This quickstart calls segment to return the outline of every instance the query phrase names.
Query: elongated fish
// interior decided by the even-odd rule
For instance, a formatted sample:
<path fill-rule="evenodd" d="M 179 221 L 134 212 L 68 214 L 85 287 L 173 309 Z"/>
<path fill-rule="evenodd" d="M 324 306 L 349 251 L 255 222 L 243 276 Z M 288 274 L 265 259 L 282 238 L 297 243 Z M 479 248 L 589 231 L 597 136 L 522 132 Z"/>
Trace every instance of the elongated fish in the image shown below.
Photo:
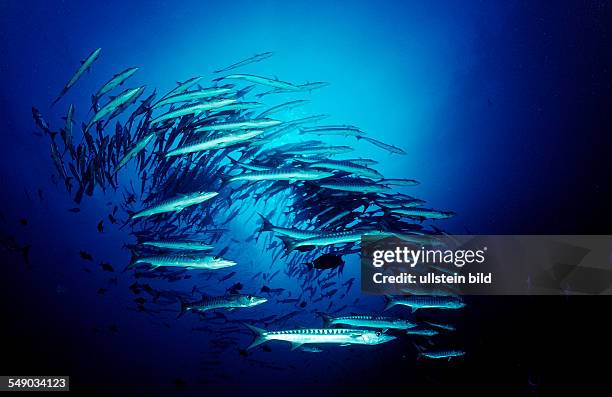
<path fill-rule="evenodd" d="M 284 93 L 297 92 L 295 91 L 302 92 L 312 92 L 312 90 L 323 88 L 331 84 L 327 82 L 311 82 L 313 83 L 308 83 L 294 86 L 298 89 L 296 90 L 290 90 L 278 88 L 273 90 L 261 93 L 256 95 L 256 97 L 260 98 L 264 96 L 272 94 Z"/>
<path fill-rule="evenodd" d="M 233 74 L 216 79 L 217 81 L 225 79 L 235 79 L 247 81 L 257 84 L 278 88 L 284 89 L 290 91 L 299 91 L 299 88 L 294 85 L 287 82 L 260 76 L 245 74 Z"/>
<path fill-rule="evenodd" d="M 219 256 L 199 255 L 191 255 L 184 254 L 180 255 L 166 255 L 143 257 L 136 259 L 130 267 L 140 264 L 148 264 L 155 268 L 160 267 L 178 267 L 188 269 L 214 270 L 233 266 L 237 264 L 237 263 L 231 260 L 225 259 Z"/>
<path fill-rule="evenodd" d="M 417 295 L 413 296 L 399 296 L 401 297 L 388 296 L 388 301 L 384 310 L 387 310 L 397 305 L 407 306 L 411 308 L 413 312 L 419 309 L 460 309 L 465 307 L 465 303 L 459 298 L 448 296 L 430 296 Z"/>
<path fill-rule="evenodd" d="M 275 226 L 267 219 L 263 215 L 259 214 L 262 221 L 261 227 L 259 231 L 262 232 L 267 231 L 271 231 L 281 235 L 287 236 L 291 238 L 298 239 L 303 239 L 315 237 L 319 236 L 321 233 L 316 231 L 312 231 L 295 229 L 286 228 Z"/>
<path fill-rule="evenodd" d="M 52 102 L 52 106 L 60 100 L 68 91 L 71 87 L 75 85 L 84 72 L 88 70 L 98 57 L 101 51 L 101 48 L 98 48 L 92 52 L 86 59 L 82 61 L 80 66 L 68 82 L 64 87 L 56 99 Z"/>
<path fill-rule="evenodd" d="M 261 61 L 270 57 L 275 53 L 272 52 L 266 52 L 258 54 L 251 57 L 235 63 L 224 68 L 214 71 L 214 73 L 219 73 L 231 70 L 249 64 Z"/>
<path fill-rule="evenodd" d="M 449 362 L 453 358 L 464 356 L 466 354 L 465 351 L 459 350 L 437 350 L 435 351 L 421 351 L 418 356 L 419 358 L 423 357 L 431 359 L 447 359 Z"/>
<path fill-rule="evenodd" d="M 233 99 L 223 99 L 207 102 L 199 103 L 171 111 L 163 114 L 157 117 L 150 121 L 151 126 L 152 125 L 171 119 L 179 117 L 190 114 L 196 114 L 200 113 L 204 111 L 221 108 L 224 106 L 229 105 L 237 101 Z"/>
<path fill-rule="evenodd" d="M 256 118 L 262 118 L 277 113 L 293 109 L 297 107 L 302 106 L 310 102 L 309 100 L 295 100 L 278 105 L 271 108 L 259 114 Z"/>
<path fill-rule="evenodd" d="M 74 158 L 74 153 L 73 136 L 72 132 L 74 116 L 74 106 L 71 104 L 69 107 L 67 114 L 65 118 L 65 127 L 61 130 L 60 134 L 63 140 L 65 147 L 64 154 L 67 149 Z"/>
<path fill-rule="evenodd" d="M 266 298 L 245 294 L 231 294 L 224 296 L 203 296 L 201 300 L 196 302 L 182 302 L 179 317 L 188 311 L 197 312 L 205 312 L 209 310 L 222 309 L 232 310 L 238 308 L 247 308 L 259 305 L 268 302 Z"/>
<path fill-rule="evenodd" d="M 432 209 L 411 207 L 413 208 L 403 208 L 395 209 L 391 210 L 392 213 L 404 216 L 416 218 L 427 219 L 444 219 L 452 217 L 456 214 L 451 211 L 441 211 Z"/>
<path fill-rule="evenodd" d="M 253 182 L 258 181 L 268 181 L 272 180 L 276 181 L 283 180 L 291 181 L 306 180 L 313 180 L 322 179 L 333 175 L 332 173 L 318 170 L 302 168 L 282 168 L 266 171 L 257 171 L 239 174 L 240 175 L 226 177 L 226 182 L 243 181 L 249 181 Z"/>
<path fill-rule="evenodd" d="M 408 320 L 396 318 L 379 316 L 365 315 L 344 316 L 338 317 L 334 317 L 323 315 L 326 327 L 337 325 L 341 325 L 360 328 L 360 327 L 380 329 L 394 329 L 405 330 L 410 328 L 414 328 L 417 324 Z"/>
<path fill-rule="evenodd" d="M 342 346 L 346 346 L 354 344 L 367 345 L 376 345 L 388 342 L 397 338 L 377 331 L 354 329 L 299 329 L 276 331 L 267 331 L 245 323 L 246 326 L 255 334 L 256 338 L 247 349 L 248 350 L 271 340 L 291 342 L 292 350 L 299 348 L 305 344 L 334 344 Z"/>
<path fill-rule="evenodd" d="M 337 244 L 358 243 L 364 235 L 383 236 L 393 236 L 393 233 L 373 230 L 369 231 L 366 230 L 362 231 L 349 231 L 326 233 L 322 233 L 314 237 L 298 240 L 287 237 L 281 237 L 288 252 L 301 247 L 313 246 L 317 247 Z"/>
<path fill-rule="evenodd" d="M 205 138 L 184 146 L 182 146 L 170 151 L 166 155 L 167 157 L 186 154 L 214 149 L 219 149 L 247 141 L 262 134 L 264 130 L 250 130 L 246 131 L 238 131 Z"/>
<path fill-rule="evenodd" d="M 326 160 L 321 160 L 309 161 L 309 167 L 316 168 L 325 168 L 323 169 L 342 171 L 356 175 L 374 179 L 381 178 L 384 176 L 374 169 L 363 166 L 347 161 L 341 161 L 325 159 Z"/>
<path fill-rule="evenodd" d="M 138 155 L 151 141 L 156 135 L 155 133 L 150 133 L 138 141 L 124 156 L 119 162 L 113 172 L 113 176 L 116 173 L 132 159 Z"/>
<path fill-rule="evenodd" d="M 366 133 L 357 127 L 349 125 L 330 125 L 328 126 L 306 127 L 300 127 L 300 135 L 308 134 L 322 136 L 331 136 L 335 135 L 344 136 L 349 136 L 362 137 Z"/>
<path fill-rule="evenodd" d="M 363 139 L 383 149 L 388 151 L 388 152 L 397 154 L 404 155 L 407 153 L 402 149 L 393 145 L 387 144 L 385 143 L 369 137 L 364 136 L 360 136 L 360 139 Z"/>
<path fill-rule="evenodd" d="M 85 131 L 88 131 L 92 125 L 101 120 L 107 116 L 113 114 L 116 110 L 121 108 L 126 104 L 131 102 L 133 103 L 144 91 L 145 87 L 143 86 L 136 88 L 128 89 L 124 91 L 112 99 L 97 112 L 91 119 L 85 127 Z"/>
<path fill-rule="evenodd" d="M 198 101 L 203 99 L 221 95 L 226 94 L 233 91 L 229 88 L 208 88 L 210 89 L 205 89 L 193 91 L 189 91 L 174 95 L 166 97 L 160 100 L 152 106 L 153 109 L 163 106 L 177 103 L 184 102 Z"/>
<path fill-rule="evenodd" d="M 212 250 L 214 247 L 205 243 L 201 241 L 175 240 L 159 240 L 155 241 L 145 241 L 141 243 L 142 245 L 165 249 L 180 250 L 203 251 Z"/>
<path fill-rule="evenodd" d="M 371 193 L 378 193 L 390 190 L 388 186 L 358 179 L 352 178 L 343 178 L 338 180 L 331 180 L 316 182 L 317 185 L 323 188 L 335 190 L 354 192 Z"/>
<path fill-rule="evenodd" d="M 119 85 L 121 85 L 129 78 L 139 70 L 138 66 L 137 67 L 129 68 L 115 75 L 107 82 L 94 94 L 95 102 L 105 94 L 109 92 Z"/>
<path fill-rule="evenodd" d="M 131 216 L 132 219 L 168 212 L 179 212 L 189 206 L 199 204 L 207 200 L 211 199 L 219 194 L 218 192 L 196 192 L 183 195 L 179 195 L 174 197 L 154 206 L 137 213 Z"/>
<path fill-rule="evenodd" d="M 244 129 L 256 128 L 257 129 L 272 127 L 282 123 L 281 121 L 269 119 L 253 119 L 244 121 L 227 123 L 213 124 L 197 128 L 194 132 L 227 130 Z"/>
<path fill-rule="evenodd" d="M 191 88 L 193 86 L 199 83 L 203 78 L 203 76 L 195 76 L 197 77 L 190 78 L 185 81 L 181 83 L 177 81 L 177 87 L 176 87 L 171 90 L 165 95 L 161 99 L 171 96 L 179 94 L 185 92 Z"/>

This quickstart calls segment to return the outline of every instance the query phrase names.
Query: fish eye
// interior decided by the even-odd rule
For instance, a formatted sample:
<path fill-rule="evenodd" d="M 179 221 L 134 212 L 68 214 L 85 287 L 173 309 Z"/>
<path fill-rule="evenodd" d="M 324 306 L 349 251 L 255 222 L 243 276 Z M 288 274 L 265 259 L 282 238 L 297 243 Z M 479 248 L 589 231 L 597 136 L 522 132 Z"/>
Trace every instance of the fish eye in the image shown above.
<path fill-rule="evenodd" d="M 221 258 L 218 256 L 213 256 L 214 261 L 215 260 L 219 260 Z"/>
<path fill-rule="evenodd" d="M 376 331 L 376 336 L 379 337 L 380 337 L 382 333 L 380 332 L 382 331 Z"/>
<path fill-rule="evenodd" d="M 254 298 L 250 295 L 247 295 L 247 299 L 252 299 Z"/>

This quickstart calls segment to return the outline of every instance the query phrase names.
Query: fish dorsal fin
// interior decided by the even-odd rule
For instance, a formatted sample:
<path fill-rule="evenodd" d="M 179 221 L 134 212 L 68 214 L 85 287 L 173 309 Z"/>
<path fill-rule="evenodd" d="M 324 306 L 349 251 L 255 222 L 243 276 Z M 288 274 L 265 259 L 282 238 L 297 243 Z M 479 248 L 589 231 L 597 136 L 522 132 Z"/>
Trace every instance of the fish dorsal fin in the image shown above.
<path fill-rule="evenodd" d="M 291 349 L 292 351 L 297 349 L 301 347 L 304 344 L 302 343 L 296 342 L 292 342 L 292 347 Z"/>

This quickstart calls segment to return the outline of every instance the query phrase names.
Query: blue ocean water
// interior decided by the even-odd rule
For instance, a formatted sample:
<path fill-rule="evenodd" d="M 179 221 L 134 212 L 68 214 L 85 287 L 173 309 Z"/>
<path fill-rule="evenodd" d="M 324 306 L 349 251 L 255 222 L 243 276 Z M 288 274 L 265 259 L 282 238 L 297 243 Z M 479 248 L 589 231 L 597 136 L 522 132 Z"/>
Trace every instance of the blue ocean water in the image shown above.
<path fill-rule="evenodd" d="M 275 51 L 274 57 L 239 70 L 297 82 L 328 81 L 330 86 L 306 95 L 312 102 L 294 115 L 330 113 L 330 124 L 356 124 L 373 137 L 404 148 L 407 156 L 395 156 L 361 142 L 353 143 L 359 154 L 380 160 L 377 169 L 387 176 L 418 179 L 422 184 L 400 190 L 426 200 L 432 207 L 456 211 L 457 216 L 438 225 L 454 233 L 604 233 L 610 229 L 602 220 L 609 216 L 609 172 L 607 167 L 610 114 L 610 43 L 610 7 L 607 2 L 555 3 L 510 1 L 478 3 L 452 2 L 230 2 L 65 2 L 27 1 L 0 4 L 1 74 L 0 108 L 3 142 L 0 158 L 2 173 L 2 232 L 30 248 L 31 269 L 25 266 L 18 253 L 3 251 L 5 291 L 10 335 L 27 343 L 24 359 L 44 371 L 57 367 L 74 377 L 74 387 L 96 387 L 106 391 L 121 386 L 133 391 L 166 393 L 247 392 L 262 394 L 352 391 L 396 381 L 398 374 L 410 378 L 416 387 L 446 387 L 453 382 L 466 382 L 464 375 L 474 368 L 484 371 L 488 348 L 500 342 L 483 335 L 502 320 L 494 315 L 502 306 L 508 316 L 521 310 L 513 303 L 469 299 L 466 312 L 449 315 L 461 329 L 445 343 L 464 347 L 472 356 L 451 366 L 425 366 L 415 361 L 415 349 L 406 341 L 370 349 L 336 348 L 321 355 L 290 351 L 288 346 L 273 343 L 271 352 L 257 351 L 247 360 L 238 353 L 252 338 L 245 333 L 227 349 L 215 347 L 215 335 L 192 330 L 205 325 L 194 316 L 175 319 L 176 312 L 150 314 L 138 312 L 128 285 L 134 282 L 129 273 L 113 274 L 101 271 L 99 262 L 110 262 L 118 272 L 130 258 L 123 245 L 130 242 L 128 231 L 105 223 L 105 233 L 96 232 L 96 224 L 108 215 L 113 195 L 99 193 L 83 201 L 79 215 L 66 211 L 74 205 L 62 187 L 51 184 L 52 165 L 46 138 L 35 136 L 30 107 L 36 106 L 53 126 L 60 126 L 69 102 L 75 104 L 78 123 L 89 118 L 90 96 L 112 75 L 132 65 L 140 68 L 132 81 L 165 92 L 193 75 L 211 77 L 214 70 L 263 51 Z M 255 292 L 261 285 L 249 276 L 269 266 L 269 256 L 262 247 L 233 242 L 228 255 L 240 262 L 236 276 L 224 283 L 202 281 L 200 287 L 217 294 L 238 280 Z M 547 384 L 552 377 L 541 360 L 529 360 L 526 354 L 516 354 L 500 379 L 522 393 L 530 382 Z M 52 109 L 50 103 L 84 57 L 99 46 L 103 53 L 90 72 Z M 359 312 L 379 312 L 385 305 L 381 297 L 359 297 L 358 281 L 346 301 L 360 298 Z M 264 305 L 238 317 L 281 315 L 300 308 Z M 321 320 L 306 309 L 286 325 L 319 326 Z M 280 274 L 273 285 L 298 294 L 298 282 Z M 347 263 L 341 282 L 359 276 L 355 258 Z M 233 223 L 232 235 L 243 242 L 251 229 Z M 79 250 L 91 252 L 93 264 L 79 259 Z M 25 358 L 38 356 L 39 365 Z M 117 275 L 117 285 L 108 284 Z"/>

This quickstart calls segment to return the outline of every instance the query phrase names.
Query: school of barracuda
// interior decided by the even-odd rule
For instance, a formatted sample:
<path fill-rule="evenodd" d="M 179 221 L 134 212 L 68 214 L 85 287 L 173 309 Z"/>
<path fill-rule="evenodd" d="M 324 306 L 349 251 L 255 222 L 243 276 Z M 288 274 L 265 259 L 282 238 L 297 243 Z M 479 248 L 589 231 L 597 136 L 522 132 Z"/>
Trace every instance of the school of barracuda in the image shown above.
<path fill-rule="evenodd" d="M 356 126 L 345 124 L 325 125 L 326 113 L 294 118 L 285 116 L 308 104 L 311 100 L 293 99 L 269 108 L 260 99 L 273 95 L 301 95 L 326 87 L 326 82 L 295 84 L 274 78 L 229 72 L 273 56 L 267 51 L 214 72 L 216 76 L 207 87 L 203 76 L 191 77 L 163 95 L 140 85 L 117 92 L 139 69 L 132 67 L 114 75 L 92 97 L 89 120 L 81 125 L 78 142 L 75 132 L 75 105 L 68 106 L 62 127 L 56 133 L 35 107 L 32 111 L 37 128 L 50 137 L 52 158 L 58 182 L 62 182 L 77 204 L 96 189 L 122 196 L 108 216 L 110 223 L 128 225 L 137 243 L 125 244 L 133 256 L 126 268 L 138 280 L 129 287 L 134 294 L 147 293 L 151 299 L 136 298 L 139 310 L 154 313 L 153 305 L 180 305 L 179 317 L 192 312 L 211 322 L 218 320 L 243 323 L 257 336 L 248 350 L 271 340 L 285 341 L 304 352 L 320 353 L 325 345 L 379 345 L 400 337 L 415 338 L 419 356 L 435 360 L 462 356 L 466 352 L 447 346 L 441 350 L 424 350 L 421 339 L 456 330 L 454 325 L 415 320 L 414 310 L 459 309 L 466 305 L 456 296 L 404 296 L 388 298 L 386 310 L 396 306 L 409 306 L 412 317 L 386 317 L 378 313 L 359 313 L 347 310 L 358 302 L 330 310 L 349 293 L 355 278 L 339 283 L 345 256 L 358 254 L 362 235 L 396 236 L 417 241 L 420 237 L 441 233 L 436 227 L 426 228 L 422 221 L 450 218 L 454 213 L 424 207 L 425 201 L 392 190 L 397 187 L 418 185 L 413 179 L 387 178 L 373 168 L 378 162 L 352 153 L 351 140 L 366 142 L 391 155 L 406 155 L 400 147 L 373 138 Z M 263 270 L 252 276 L 265 282 L 260 291 L 244 292 L 242 282 L 234 283 L 224 295 L 193 297 L 207 286 L 198 285 L 191 291 L 155 289 L 140 279 L 186 280 L 203 270 L 209 275 L 226 268 L 236 268 L 218 280 L 223 283 L 236 275 L 242 264 L 225 257 L 230 247 L 215 246 L 229 230 L 224 227 L 239 216 L 258 219 L 261 228 L 250 232 L 245 244 L 264 238 L 265 249 L 272 261 L 269 272 Z M 310 305 L 329 300 L 327 309 L 313 311 L 325 320 L 322 328 L 266 330 L 252 324 L 282 326 Z M 233 320 L 222 312 L 270 305 L 275 296 L 277 305 L 292 305 L 296 310 L 283 315 Z M 52 104 L 57 105 L 99 57 L 102 49 L 96 49 L 86 58 Z M 301 295 L 284 297 L 284 288 L 270 288 L 269 283 L 281 271 L 300 282 Z M 246 327 L 222 328 L 219 346 L 238 342 L 227 335 Z M 331 136 L 346 139 L 347 145 L 333 145 L 320 139 Z M 91 255 L 81 250 L 81 258 L 91 261 Z M 278 260 L 283 262 L 281 269 L 271 272 Z M 248 96 L 263 89 L 250 100 Z M 212 310 L 214 317 L 205 317 Z"/>

